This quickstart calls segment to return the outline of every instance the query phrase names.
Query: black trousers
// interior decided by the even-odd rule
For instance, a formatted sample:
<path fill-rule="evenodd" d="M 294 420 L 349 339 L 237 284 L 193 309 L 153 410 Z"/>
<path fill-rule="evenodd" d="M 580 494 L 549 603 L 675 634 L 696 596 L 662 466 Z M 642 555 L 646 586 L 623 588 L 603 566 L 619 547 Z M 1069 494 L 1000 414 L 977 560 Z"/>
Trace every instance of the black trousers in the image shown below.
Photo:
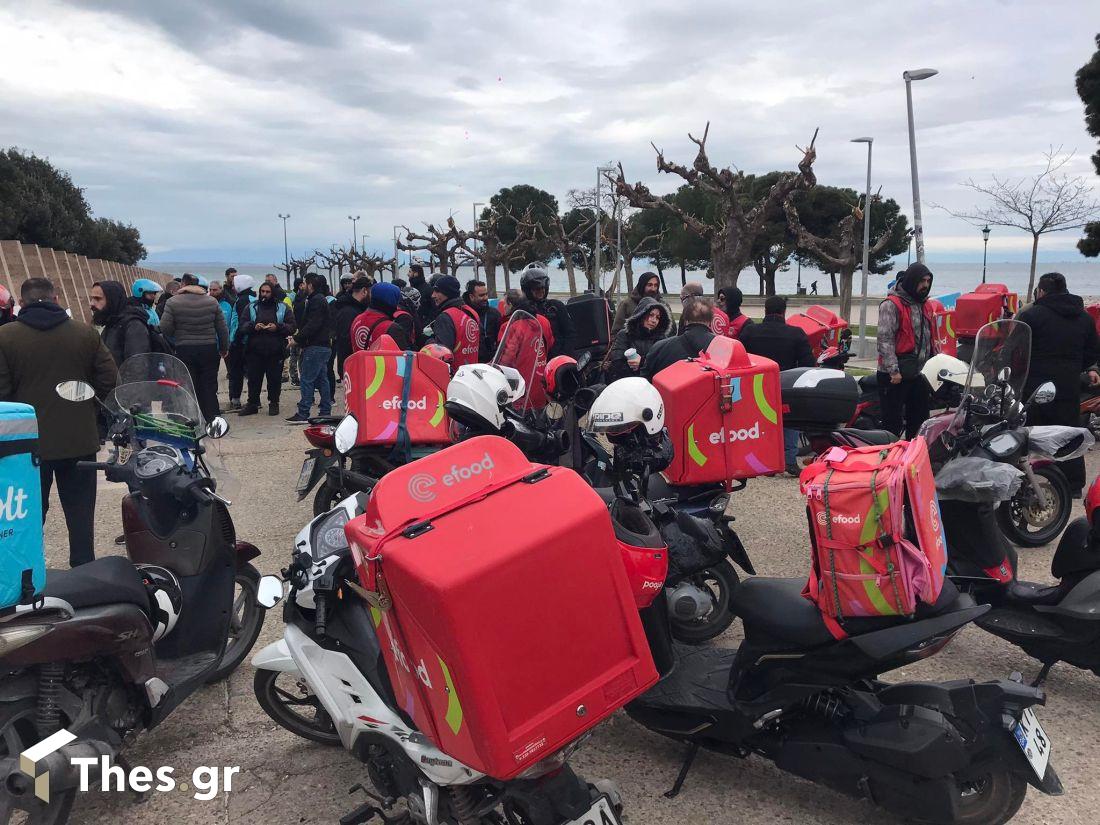
<path fill-rule="evenodd" d="M 335 404 L 336 383 L 337 377 L 335 369 L 336 359 L 337 355 L 335 347 L 332 347 L 327 366 L 327 371 L 331 396 L 330 401 Z M 342 372 L 340 377 L 342 378 Z"/>
<path fill-rule="evenodd" d="M 194 385 L 198 403 L 204 419 L 208 422 L 219 414 L 218 390 L 218 374 L 220 359 L 219 349 L 216 344 L 184 344 L 176 347 L 176 355 L 187 367 Z"/>
<path fill-rule="evenodd" d="M 248 390 L 247 403 L 252 406 L 258 406 L 260 402 L 260 395 L 263 382 L 266 376 L 267 386 L 267 396 L 269 404 L 278 404 L 281 391 L 284 355 L 278 352 L 268 354 L 249 350 L 246 354 L 246 370 Z"/>
<path fill-rule="evenodd" d="M 77 461 L 95 461 L 95 454 L 68 459 L 43 460 L 40 465 L 42 492 L 43 522 L 48 511 L 51 489 L 55 480 L 68 531 L 69 541 L 70 567 L 75 567 L 94 560 L 94 523 L 97 479 L 95 469 L 76 468 Z"/>
<path fill-rule="evenodd" d="M 1028 412 L 1028 424 L 1033 426 L 1046 425 L 1080 426 L 1080 412 L 1079 399 L 1075 397 L 1065 398 L 1057 397 L 1054 401 L 1044 405 L 1032 405 Z M 1081 491 L 1086 483 L 1086 470 L 1084 456 L 1066 461 L 1058 462 L 1058 466 L 1066 476 L 1071 492 Z"/>
<path fill-rule="evenodd" d="M 883 428 L 908 439 L 915 437 L 923 422 L 929 417 L 930 411 L 929 386 L 921 376 L 911 379 L 904 379 L 898 384 L 891 384 L 889 373 L 878 372 L 878 388 L 881 404 L 881 415 Z"/>
<path fill-rule="evenodd" d="M 229 350 L 227 362 L 228 386 L 230 400 L 239 400 L 241 396 L 244 385 L 246 369 L 246 363 L 245 348 L 239 343 L 234 343 Z"/>

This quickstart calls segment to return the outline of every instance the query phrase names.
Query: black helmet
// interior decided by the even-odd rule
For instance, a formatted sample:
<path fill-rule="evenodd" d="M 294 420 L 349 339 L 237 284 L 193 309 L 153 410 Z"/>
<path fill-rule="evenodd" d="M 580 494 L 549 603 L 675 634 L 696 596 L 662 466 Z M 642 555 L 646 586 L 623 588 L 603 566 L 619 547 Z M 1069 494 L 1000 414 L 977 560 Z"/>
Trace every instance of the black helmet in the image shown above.
<path fill-rule="evenodd" d="M 549 275 L 546 269 L 541 264 L 533 263 L 527 266 L 523 271 L 520 283 L 521 289 L 528 299 L 533 299 L 533 291 L 536 287 L 540 287 L 548 293 L 550 282 Z"/>

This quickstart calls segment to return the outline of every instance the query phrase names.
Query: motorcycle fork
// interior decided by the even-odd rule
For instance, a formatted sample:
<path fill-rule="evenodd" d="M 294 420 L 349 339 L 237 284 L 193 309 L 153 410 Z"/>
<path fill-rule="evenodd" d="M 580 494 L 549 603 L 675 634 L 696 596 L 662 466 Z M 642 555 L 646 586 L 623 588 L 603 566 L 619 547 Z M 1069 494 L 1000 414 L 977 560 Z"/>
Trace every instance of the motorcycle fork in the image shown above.
<path fill-rule="evenodd" d="M 1024 460 L 1022 469 L 1029 482 L 1041 508 L 1046 508 L 1048 504 L 1047 498 L 1044 492 L 1037 476 L 1033 470 L 1030 461 Z"/>

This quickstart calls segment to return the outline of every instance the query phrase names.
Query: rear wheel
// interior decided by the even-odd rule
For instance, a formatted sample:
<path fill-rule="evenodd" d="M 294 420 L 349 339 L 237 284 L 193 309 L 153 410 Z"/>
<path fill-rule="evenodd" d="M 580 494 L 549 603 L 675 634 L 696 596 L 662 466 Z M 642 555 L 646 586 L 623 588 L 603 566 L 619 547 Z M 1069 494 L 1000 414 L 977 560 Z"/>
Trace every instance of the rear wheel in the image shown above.
<path fill-rule="evenodd" d="M 730 608 L 732 594 L 739 582 L 738 576 L 729 561 L 724 560 L 690 577 L 690 581 L 711 597 L 712 601 L 710 608 L 703 616 L 691 619 L 677 618 L 673 609 L 671 621 L 671 631 L 674 639 L 687 644 L 698 644 L 716 637 L 729 628 L 734 618 Z"/>
<path fill-rule="evenodd" d="M 19 773 L 8 780 L 8 790 L 11 794 L 8 799 L 0 801 L 0 807 L 10 800 L 14 809 L 24 811 L 28 814 L 24 821 L 17 815 L 12 821 L 34 823 L 38 825 L 63 825 L 68 822 L 77 792 L 75 788 L 59 794 L 53 793 L 50 805 L 41 802 L 34 794 L 34 780 Z M 10 757 L 17 757 L 20 753 L 40 740 L 35 723 L 36 703 L 32 698 L 19 701 L 0 703 L 0 760 Z"/>
<path fill-rule="evenodd" d="M 254 691 L 258 702 L 265 712 L 282 727 L 294 734 L 308 740 L 331 746 L 340 745 L 341 741 L 334 724 L 318 698 L 312 691 L 303 677 L 298 672 L 287 672 L 258 669 L 254 679 Z"/>
<path fill-rule="evenodd" d="M 1033 469 L 1045 499 L 1045 507 L 1039 500 L 1030 482 L 1026 478 L 1015 496 L 997 509 L 997 519 L 1003 534 L 1014 544 L 1024 547 L 1038 547 L 1053 541 L 1064 529 L 1069 520 L 1072 507 L 1071 492 L 1064 473 L 1053 464 Z"/>
<path fill-rule="evenodd" d="M 259 572 L 250 564 L 245 564 L 238 569 L 235 576 L 234 600 L 231 610 L 229 636 L 220 663 L 207 679 L 207 684 L 219 681 L 229 676 L 239 665 L 252 649 L 261 631 L 266 611 L 257 601 L 257 591 L 260 578 Z"/>
<path fill-rule="evenodd" d="M 1004 768 L 996 768 L 965 778 L 956 779 L 959 797 L 958 816 L 951 821 L 951 825 L 1002 825 L 1012 819 L 1019 810 L 1026 796 L 1027 782 L 1019 774 Z"/>

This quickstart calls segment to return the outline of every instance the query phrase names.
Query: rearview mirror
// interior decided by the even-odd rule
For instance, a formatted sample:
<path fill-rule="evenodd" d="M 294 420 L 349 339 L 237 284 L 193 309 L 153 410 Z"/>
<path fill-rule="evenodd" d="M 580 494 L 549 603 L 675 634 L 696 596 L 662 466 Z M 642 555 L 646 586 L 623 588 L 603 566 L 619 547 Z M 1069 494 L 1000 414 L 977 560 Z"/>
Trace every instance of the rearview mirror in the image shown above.
<path fill-rule="evenodd" d="M 282 600 L 284 594 L 283 585 L 283 581 L 278 577 L 271 575 L 264 575 L 260 580 L 257 590 L 256 600 L 259 605 L 265 609 L 269 609 L 275 606 Z"/>
<path fill-rule="evenodd" d="M 1002 368 L 998 374 L 998 380 L 1004 382 L 1010 381 L 1012 375 L 1012 371 L 1010 367 L 1006 366 L 1007 367 Z"/>
<path fill-rule="evenodd" d="M 219 416 L 213 419 L 207 424 L 206 433 L 210 438 L 219 439 L 228 434 L 229 428 L 228 422 L 223 418 Z"/>
<path fill-rule="evenodd" d="M 91 385 L 85 382 L 76 380 L 68 380 L 60 382 L 56 385 L 55 390 L 58 396 L 64 400 L 72 402 L 82 402 L 90 400 L 95 397 L 95 392 Z"/>
<path fill-rule="evenodd" d="M 353 448 L 357 440 L 358 432 L 358 425 L 355 417 L 349 414 L 345 416 L 337 426 L 334 432 L 334 440 L 336 448 L 341 454 L 345 454 Z"/>
<path fill-rule="evenodd" d="M 1054 401 L 1056 396 L 1056 389 L 1053 382 L 1047 381 L 1036 388 L 1031 398 L 1031 403 L 1042 405 L 1050 403 Z"/>

